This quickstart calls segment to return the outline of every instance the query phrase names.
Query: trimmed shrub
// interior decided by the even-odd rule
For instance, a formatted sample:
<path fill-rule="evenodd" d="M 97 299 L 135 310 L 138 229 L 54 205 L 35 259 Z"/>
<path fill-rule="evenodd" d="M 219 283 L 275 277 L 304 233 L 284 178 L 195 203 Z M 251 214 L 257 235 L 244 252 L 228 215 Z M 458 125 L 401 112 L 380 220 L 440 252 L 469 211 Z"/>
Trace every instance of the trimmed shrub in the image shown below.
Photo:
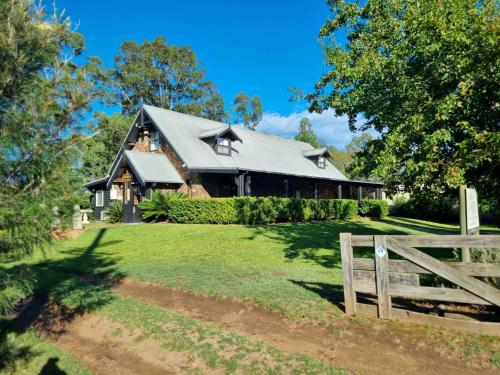
<path fill-rule="evenodd" d="M 184 199 L 172 200 L 169 204 L 168 219 L 173 222 L 178 223 L 218 224 L 229 224 L 238 222 L 237 205 L 234 198 L 213 198 L 209 199 Z"/>
<path fill-rule="evenodd" d="M 357 201 L 353 200 L 345 199 L 336 199 L 332 200 L 332 207 L 330 213 L 330 217 L 328 218 L 343 220 L 352 219 L 358 215 L 358 206 Z"/>
<path fill-rule="evenodd" d="M 268 197 L 240 197 L 234 198 L 189 199 L 170 200 L 166 219 L 178 223 L 200 223 L 225 224 L 238 223 L 256 225 L 280 222 L 296 222 L 312 220 L 341 219 L 351 219 L 357 215 L 357 202 L 353 200 L 323 200 Z"/>
<path fill-rule="evenodd" d="M 364 216 L 367 216 L 375 218 L 382 218 L 388 215 L 389 211 L 388 205 L 386 201 L 382 200 L 372 199 L 363 199 L 359 205 L 359 213 Z"/>

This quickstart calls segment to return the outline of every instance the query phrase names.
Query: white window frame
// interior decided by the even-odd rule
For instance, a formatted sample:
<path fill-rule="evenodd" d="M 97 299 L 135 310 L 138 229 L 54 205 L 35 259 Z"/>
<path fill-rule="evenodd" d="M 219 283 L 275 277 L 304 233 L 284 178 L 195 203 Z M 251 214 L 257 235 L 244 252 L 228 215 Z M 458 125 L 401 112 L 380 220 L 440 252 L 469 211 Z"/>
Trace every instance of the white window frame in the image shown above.
<path fill-rule="evenodd" d="M 158 130 L 154 130 L 150 132 L 150 150 L 153 151 L 160 149 L 161 141 L 161 136 L 159 131 Z"/>
<path fill-rule="evenodd" d="M 318 164 L 317 164 L 319 168 L 324 169 L 326 168 L 326 158 L 323 156 L 319 156 L 318 159 Z"/>
<path fill-rule="evenodd" d="M 223 138 L 219 137 L 217 138 L 216 139 L 215 150 L 217 154 L 224 155 L 231 155 L 231 140 L 227 138 Z"/>
<path fill-rule="evenodd" d="M 103 207 L 104 205 L 104 190 L 97 190 L 95 193 L 95 203 L 96 207 Z"/>
<path fill-rule="evenodd" d="M 117 200 L 118 198 L 118 190 L 117 190 L 113 188 L 110 191 L 110 200 Z"/>

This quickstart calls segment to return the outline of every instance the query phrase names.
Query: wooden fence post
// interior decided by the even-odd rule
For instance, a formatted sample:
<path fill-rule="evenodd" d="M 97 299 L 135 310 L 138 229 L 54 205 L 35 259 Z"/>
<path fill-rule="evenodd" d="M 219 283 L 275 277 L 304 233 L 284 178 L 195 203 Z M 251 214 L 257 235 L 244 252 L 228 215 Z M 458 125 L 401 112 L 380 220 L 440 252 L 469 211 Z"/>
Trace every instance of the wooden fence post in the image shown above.
<path fill-rule="evenodd" d="M 356 294 L 354 289 L 353 278 L 353 266 L 352 262 L 353 256 L 351 241 L 351 233 L 340 233 L 340 242 L 343 278 L 344 302 L 346 315 L 350 316 L 356 314 Z"/>
<path fill-rule="evenodd" d="M 376 284 L 378 304 L 378 312 L 379 318 L 386 319 L 391 319 L 391 298 L 389 292 L 388 256 L 385 236 L 374 236 L 375 261 L 376 275 Z"/>

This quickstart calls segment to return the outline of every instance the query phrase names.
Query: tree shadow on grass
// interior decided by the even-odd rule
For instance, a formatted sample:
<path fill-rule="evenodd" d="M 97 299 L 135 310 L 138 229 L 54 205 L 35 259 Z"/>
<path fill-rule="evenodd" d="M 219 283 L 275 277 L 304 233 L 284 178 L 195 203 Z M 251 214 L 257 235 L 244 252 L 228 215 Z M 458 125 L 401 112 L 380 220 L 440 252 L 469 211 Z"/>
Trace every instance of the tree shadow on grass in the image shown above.
<path fill-rule="evenodd" d="M 262 236 L 285 245 L 284 256 L 290 261 L 298 259 L 305 259 L 327 268 L 340 268 L 341 264 L 339 236 L 343 231 L 357 235 L 409 234 L 410 230 L 417 230 L 423 232 L 438 233 L 435 228 L 439 228 L 442 234 L 452 234 L 456 231 L 431 225 L 427 226 L 417 221 L 415 225 L 411 219 L 404 219 L 398 218 L 398 222 L 388 219 L 373 221 L 331 221 L 296 223 L 273 224 L 262 226 L 248 226 L 254 232 L 248 239 L 252 240 L 257 237 Z M 421 249 L 424 251 L 439 258 L 450 258 L 453 249 Z M 353 249 L 355 257 L 373 257 L 373 248 L 357 247 Z M 391 226 L 386 229 L 379 229 L 374 226 L 378 223 L 383 223 Z M 409 222 L 399 222 L 406 220 Z"/>
<path fill-rule="evenodd" d="M 6 269 L 5 271 L 9 277 L 15 277 L 21 275 L 30 275 L 33 280 L 33 291 L 30 297 L 21 303 L 14 318 L 1 322 L 5 329 L 1 331 L 6 334 L 10 332 L 21 333 L 33 327 L 43 335 L 56 337 L 65 332 L 64 328 L 67 323 L 86 312 L 94 310 L 109 303 L 113 298 L 110 288 L 121 280 L 125 275 L 115 268 L 119 258 L 99 251 L 103 247 L 117 243 L 122 241 L 102 241 L 108 228 L 102 228 L 97 231 L 96 236 L 88 247 L 82 248 L 75 248 L 59 253 L 60 257 L 49 258 L 33 264 L 26 264 L 22 263 Z M 6 361 L 0 360 L 0 370 L 10 364 Z"/>
<path fill-rule="evenodd" d="M 287 279 L 292 283 L 314 293 L 333 304 L 342 309 L 344 308 L 344 302 L 343 289 L 342 285 L 337 285 L 320 282 L 312 282 L 297 280 Z"/>
<path fill-rule="evenodd" d="M 340 256 L 340 246 L 339 237 L 341 232 L 349 232 L 353 234 L 387 234 L 388 232 L 376 229 L 359 222 L 341 221 L 325 221 L 321 222 L 291 223 L 252 227 L 254 233 L 250 239 L 252 239 L 258 236 L 263 236 L 278 242 L 285 244 L 284 256 L 290 261 L 301 258 L 312 261 L 326 268 L 340 268 L 341 259 Z M 356 255 L 361 256 L 365 256 L 373 251 L 372 249 L 356 248 Z M 394 229 L 393 234 L 400 233 L 405 233 Z"/>
<path fill-rule="evenodd" d="M 431 234 L 459 234 L 459 229 L 445 228 L 437 224 L 431 223 L 430 222 L 422 223 L 421 221 L 414 219 L 398 217 L 394 217 L 394 219 L 390 218 L 380 219 L 381 222 L 392 225 L 396 225 L 406 229 L 418 231 Z"/>

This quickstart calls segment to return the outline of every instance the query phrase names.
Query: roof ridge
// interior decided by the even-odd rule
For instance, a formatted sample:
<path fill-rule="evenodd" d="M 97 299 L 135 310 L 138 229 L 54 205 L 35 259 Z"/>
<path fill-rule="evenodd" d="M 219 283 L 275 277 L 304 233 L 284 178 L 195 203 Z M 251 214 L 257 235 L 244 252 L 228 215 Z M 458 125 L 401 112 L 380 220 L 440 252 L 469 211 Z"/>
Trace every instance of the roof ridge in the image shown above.
<path fill-rule="evenodd" d="M 304 145 L 314 148 L 313 146 L 306 142 L 295 140 L 296 139 L 287 138 L 277 135 L 268 133 L 264 133 L 257 130 L 252 130 L 236 124 L 232 127 L 231 124 L 218 121 L 199 116 L 197 116 L 180 112 L 169 109 L 159 107 L 150 105 L 144 104 L 144 107 L 149 107 L 173 113 L 179 115 L 192 118 L 201 119 L 212 122 L 212 123 L 219 124 L 219 126 L 228 126 L 232 128 L 235 128 L 250 132 L 255 132 L 260 135 L 267 136 L 290 142 L 297 143 L 301 143 Z M 213 128 L 204 130 L 205 131 L 211 130 Z"/>
<path fill-rule="evenodd" d="M 228 124 L 220 121 L 209 119 L 204 117 L 192 115 L 193 114 L 188 114 L 176 111 L 169 109 L 159 107 L 145 104 L 144 106 L 150 107 L 152 108 L 159 109 L 165 111 L 171 112 L 175 114 L 184 116 L 188 117 L 192 117 L 196 118 L 201 119 L 215 123 L 220 124 L 224 126 L 231 126 Z"/>
<path fill-rule="evenodd" d="M 299 143 L 310 146 L 314 149 L 314 147 L 308 143 L 306 142 L 300 141 L 290 138 L 288 138 L 277 135 L 274 134 L 261 132 L 257 130 L 253 130 L 240 126 L 234 126 L 238 129 L 241 129 L 248 132 L 252 132 L 260 135 L 275 138 L 289 142 L 295 143 Z"/>

